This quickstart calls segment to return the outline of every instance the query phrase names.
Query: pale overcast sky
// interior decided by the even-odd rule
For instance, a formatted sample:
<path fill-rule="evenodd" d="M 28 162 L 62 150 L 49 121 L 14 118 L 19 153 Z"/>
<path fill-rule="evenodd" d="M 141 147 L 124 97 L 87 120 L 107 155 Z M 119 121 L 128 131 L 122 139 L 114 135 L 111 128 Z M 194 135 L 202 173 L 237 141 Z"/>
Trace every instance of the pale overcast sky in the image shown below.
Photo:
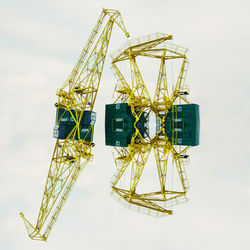
<path fill-rule="evenodd" d="M 0 4 L 0 61 L 1 83 L 0 99 L 1 161 L 0 190 L 0 248 L 6 250 L 35 250 L 44 249 L 77 250 L 81 249 L 96 250 L 158 249 L 181 250 L 223 250 L 248 249 L 250 233 L 249 227 L 250 221 L 250 169 L 249 134 L 250 110 L 249 50 L 250 38 L 250 3 L 246 0 L 215 0 L 205 1 L 163 0 L 145 1 L 133 0 L 121 1 L 109 0 L 105 1 L 55 0 L 32 1 L 28 0 L 2 0 Z M 115 169 L 112 154 L 112 148 L 104 146 L 104 110 L 105 104 L 111 103 L 115 80 L 110 69 L 111 58 L 107 58 L 95 107 L 97 114 L 94 139 L 96 146 L 93 151 L 95 157 L 83 172 L 73 190 L 49 238 L 48 243 L 33 241 L 29 239 L 19 214 L 21 210 L 34 225 L 37 218 L 48 169 L 55 142 L 52 137 L 55 115 L 56 90 L 61 87 L 79 55 L 103 7 L 121 11 L 127 29 L 133 38 L 155 32 L 163 32 L 174 36 L 173 43 L 187 47 L 190 64 L 187 80 L 191 90 L 190 101 L 200 104 L 201 120 L 201 137 L 200 146 L 193 148 L 189 151 L 191 158 L 187 171 L 190 186 L 188 202 L 173 208 L 174 215 L 158 219 L 134 212 L 123 207 L 110 196 L 110 185 Z M 124 34 L 115 26 L 112 35 L 108 54 L 127 41 Z"/>

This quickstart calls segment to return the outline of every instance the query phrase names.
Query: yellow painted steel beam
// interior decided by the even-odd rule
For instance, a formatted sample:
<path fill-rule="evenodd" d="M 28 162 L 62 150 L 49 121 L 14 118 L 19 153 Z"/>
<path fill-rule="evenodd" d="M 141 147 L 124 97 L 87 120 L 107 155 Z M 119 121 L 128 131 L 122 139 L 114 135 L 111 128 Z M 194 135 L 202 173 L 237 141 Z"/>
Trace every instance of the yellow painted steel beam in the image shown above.
<path fill-rule="evenodd" d="M 186 56 L 187 49 L 166 42 L 171 40 L 173 36 L 161 34 L 157 34 L 134 40 L 128 42 L 112 54 L 112 67 L 116 78 L 118 82 L 115 89 L 116 98 L 114 103 L 125 102 L 131 107 L 131 112 L 135 118 L 134 127 L 135 132 L 127 149 L 114 147 L 117 155 L 115 159 L 117 170 L 112 187 L 113 193 L 117 199 L 127 207 L 134 208 L 138 211 L 142 210 L 148 214 L 152 214 L 156 216 L 162 216 L 172 214 L 172 209 L 166 209 L 166 207 L 178 204 L 187 201 L 186 194 L 188 190 L 188 182 L 183 162 L 181 155 L 185 154 L 189 147 L 178 147 L 173 145 L 177 138 L 177 133 L 173 129 L 172 141 L 169 141 L 164 127 L 166 114 L 172 110 L 174 118 L 177 114 L 177 110 L 170 108 L 177 102 L 182 102 L 189 103 L 183 94 L 186 90 L 185 81 L 187 73 L 188 63 Z M 153 99 L 150 96 L 136 60 L 140 56 L 158 59 L 160 63 L 156 88 Z M 156 169 L 158 174 L 159 184 L 159 190 L 146 193 L 137 193 L 136 189 L 139 183 L 151 151 L 153 151 L 156 162 Z M 139 120 L 141 115 L 144 111 L 153 112 L 160 122 L 161 127 L 154 137 L 143 138 L 137 126 Z M 177 79 L 171 90 L 167 77 L 166 62 L 170 60 L 181 60 L 181 65 Z M 178 190 L 172 189 L 167 180 L 169 166 L 168 165 L 171 160 L 176 172 L 176 180 L 179 185 Z M 130 80 L 123 75 L 119 68 L 118 63 L 127 61 L 130 66 Z M 121 178 L 126 175 L 131 177 L 125 180 L 127 188 L 122 187 Z M 130 176 L 127 172 L 130 171 Z"/>
<path fill-rule="evenodd" d="M 95 143 L 80 138 L 80 122 L 85 110 L 93 110 L 94 105 L 99 87 L 101 77 L 108 47 L 112 30 L 114 24 L 118 25 L 124 32 L 127 37 L 129 36 L 122 19 L 120 13 L 116 10 L 103 9 L 101 14 L 95 26 L 72 71 L 62 87 L 57 93 L 58 97 L 57 106 L 70 113 L 76 125 L 65 140 L 57 140 L 55 146 L 50 166 L 36 225 L 34 226 L 26 219 L 23 213 L 19 214 L 23 220 L 30 238 L 36 240 L 46 241 L 66 201 L 73 186 L 77 180 L 80 174 L 92 157 L 91 150 Z M 103 22 L 107 19 L 105 26 L 101 29 Z M 71 112 L 75 109 L 75 113 Z"/>

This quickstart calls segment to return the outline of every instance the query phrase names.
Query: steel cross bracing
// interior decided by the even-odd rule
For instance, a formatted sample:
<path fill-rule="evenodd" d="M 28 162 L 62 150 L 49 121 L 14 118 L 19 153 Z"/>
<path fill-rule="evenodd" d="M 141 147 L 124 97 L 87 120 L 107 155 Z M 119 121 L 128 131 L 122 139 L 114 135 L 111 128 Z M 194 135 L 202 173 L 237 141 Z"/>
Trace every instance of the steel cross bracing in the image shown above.
<path fill-rule="evenodd" d="M 188 92 L 185 84 L 188 62 L 186 55 L 187 49 L 167 42 L 172 39 L 171 35 L 157 33 L 148 36 L 130 41 L 113 53 L 112 59 L 112 66 L 117 82 L 115 89 L 116 98 L 114 103 L 128 103 L 135 118 L 134 126 L 135 131 L 128 148 L 120 147 L 114 147 L 116 156 L 115 159 L 117 170 L 112 186 L 114 196 L 123 204 L 127 207 L 156 216 L 162 216 L 172 214 L 172 205 L 178 204 L 187 200 L 186 195 L 188 188 L 188 183 L 184 166 L 184 157 L 189 146 L 178 146 L 174 145 L 177 134 L 173 134 L 171 142 L 167 136 L 164 126 L 166 116 L 168 112 L 173 112 L 173 117 L 177 111 L 170 109 L 173 104 L 180 103 L 190 103 L 186 98 Z M 136 60 L 140 56 L 158 59 L 160 63 L 157 82 L 153 101 L 150 96 Z M 139 193 L 136 190 L 151 151 L 154 152 L 154 155 L 159 182 L 159 191 L 152 190 L 151 192 Z M 153 113 L 159 120 L 161 126 L 158 132 L 153 136 L 149 135 L 144 139 L 136 125 L 145 110 L 148 114 Z M 178 77 L 172 88 L 169 86 L 166 71 L 166 62 L 170 60 L 180 60 L 181 64 Z M 179 186 L 179 190 L 173 190 L 167 181 L 166 177 L 169 170 L 169 165 L 171 160 L 176 169 Z M 130 76 L 127 77 L 122 74 L 119 68 L 119 63 L 128 61 L 130 68 Z M 127 184 L 126 188 L 122 186 L 122 178 L 130 170 L 130 178 L 126 179 Z"/>
<path fill-rule="evenodd" d="M 62 87 L 57 93 L 58 97 L 57 107 L 69 111 L 75 122 L 75 126 L 65 140 L 61 140 L 57 139 L 49 170 L 41 205 L 35 227 L 25 218 L 23 213 L 20 214 L 23 219 L 30 239 L 46 241 L 71 190 L 74 184 L 77 180 L 81 172 L 92 157 L 91 149 L 94 144 L 93 143 L 80 138 L 80 130 L 79 128 L 81 119 L 85 110 L 93 110 L 94 105 L 99 87 L 101 77 L 106 56 L 111 34 L 114 23 L 122 29 L 127 37 L 130 36 L 126 30 L 120 14 L 117 10 L 103 9 L 101 14 L 95 26 L 72 71 Z M 102 25 L 106 19 L 106 25 L 101 29 Z M 78 138 L 76 140 L 71 138 Z M 72 112 L 74 110 L 78 112 Z"/>

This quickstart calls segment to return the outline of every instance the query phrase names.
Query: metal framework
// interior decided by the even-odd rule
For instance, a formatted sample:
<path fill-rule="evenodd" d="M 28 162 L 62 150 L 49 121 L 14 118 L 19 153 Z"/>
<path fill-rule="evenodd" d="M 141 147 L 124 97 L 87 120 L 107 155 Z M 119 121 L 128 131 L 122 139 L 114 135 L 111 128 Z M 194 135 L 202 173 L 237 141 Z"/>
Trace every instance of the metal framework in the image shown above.
<path fill-rule="evenodd" d="M 127 38 L 129 35 L 125 28 L 121 15 L 117 10 L 103 9 L 101 14 L 95 26 L 72 71 L 62 87 L 57 93 L 58 97 L 57 107 L 69 111 L 75 122 L 75 126 L 65 140 L 61 140 L 57 139 L 49 170 L 41 205 L 35 227 L 25 218 L 23 213 L 19 213 L 24 222 L 30 238 L 36 240 L 46 241 L 71 190 L 74 184 L 77 180 L 80 174 L 92 157 L 91 149 L 94 145 L 93 143 L 80 138 L 80 122 L 85 110 L 93 110 L 94 105 L 99 86 L 105 60 L 112 30 L 114 23 L 123 30 Z M 104 24 L 106 19 L 106 25 L 101 29 L 103 22 Z M 72 112 L 73 109 L 78 112 Z M 76 140 L 71 138 L 78 138 Z"/>
<path fill-rule="evenodd" d="M 185 154 L 189 146 L 177 146 L 176 143 L 177 134 L 173 134 L 172 141 L 168 138 L 164 127 L 165 117 L 168 112 L 173 112 L 174 117 L 177 111 L 171 108 L 174 104 L 189 103 L 187 99 L 188 89 L 185 84 L 188 62 L 186 55 L 187 49 L 172 44 L 167 40 L 172 40 L 172 36 L 160 33 L 156 33 L 130 41 L 125 44 L 112 54 L 112 66 L 117 82 L 115 89 L 116 98 L 114 103 L 128 103 L 135 118 L 134 126 L 135 132 L 128 147 L 114 147 L 115 151 L 115 161 L 117 169 L 112 185 L 112 194 L 123 204 L 127 207 L 149 214 L 157 216 L 163 216 L 172 214 L 172 205 L 178 204 L 187 200 L 186 195 L 188 188 L 188 183 L 184 166 L 188 156 Z M 143 78 L 137 61 L 138 57 L 147 57 L 158 60 L 160 64 L 154 97 L 150 96 Z M 137 188 L 140 181 L 144 169 L 151 152 L 153 152 L 156 164 L 155 171 L 157 171 L 159 181 L 158 190 L 152 190 L 148 192 L 137 192 Z M 143 111 L 145 111 L 149 114 L 154 114 L 160 122 L 162 126 L 154 136 L 150 135 L 144 139 L 136 126 Z M 180 66 L 176 80 L 171 86 L 168 82 L 165 63 L 172 60 L 179 60 Z M 175 178 L 179 188 L 178 190 L 172 188 L 170 182 L 166 178 L 169 171 L 169 165 L 173 164 L 176 169 L 176 174 Z M 131 74 L 127 77 L 123 75 L 119 67 L 122 62 L 129 64 Z M 130 177 L 125 178 L 125 185 L 122 180 L 125 175 Z"/>

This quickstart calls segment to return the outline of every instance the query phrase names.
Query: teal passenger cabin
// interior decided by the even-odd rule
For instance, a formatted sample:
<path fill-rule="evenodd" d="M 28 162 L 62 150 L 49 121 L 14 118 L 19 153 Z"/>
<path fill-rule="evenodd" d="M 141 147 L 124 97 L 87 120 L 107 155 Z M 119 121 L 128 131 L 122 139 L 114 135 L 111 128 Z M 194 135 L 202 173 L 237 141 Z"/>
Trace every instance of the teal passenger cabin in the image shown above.
<path fill-rule="evenodd" d="M 200 131 L 200 124 L 199 105 L 195 104 L 183 104 L 181 105 L 173 105 L 167 114 L 165 118 L 165 132 L 169 140 L 172 145 L 195 146 L 199 145 Z M 159 120 L 160 119 L 156 118 L 156 132 L 158 132 L 161 125 Z"/>
<path fill-rule="evenodd" d="M 166 133 L 164 135 L 162 131 L 158 134 L 160 138 L 167 136 L 169 140 L 172 145 L 195 146 L 199 145 L 200 129 L 200 124 L 199 105 L 195 104 L 184 104 L 180 105 L 173 105 L 165 116 L 165 121 L 162 125 L 157 117 L 156 120 L 156 135 L 163 125 Z M 126 103 L 120 103 L 114 104 L 106 105 L 105 112 L 105 144 L 112 146 L 127 147 L 131 142 L 132 137 L 135 132 L 134 124 L 135 122 L 135 118 L 132 113 L 130 106 Z M 142 137 L 145 138 L 148 136 L 148 114 L 144 111 L 139 120 L 136 124 L 136 126 L 139 130 Z M 159 116 L 163 118 L 164 114 Z"/>
<path fill-rule="evenodd" d="M 71 113 L 68 111 L 64 109 L 57 108 L 56 115 L 56 123 L 54 129 L 53 137 L 59 139 L 66 139 L 70 134 L 75 127 L 76 125 L 75 121 L 73 117 L 76 117 L 76 111 L 71 109 Z M 93 140 L 94 126 L 96 119 L 96 113 L 92 111 L 84 111 L 82 116 L 80 120 L 79 131 L 80 129 L 80 139 L 77 132 L 76 132 L 74 137 L 73 134 L 69 137 L 70 139 L 79 140 L 79 139 L 84 140 L 88 142 L 92 142 Z M 81 111 L 77 111 L 78 117 L 79 117 L 81 113 Z"/>
<path fill-rule="evenodd" d="M 116 104 L 112 104 L 106 105 L 105 110 L 105 145 L 115 146 L 126 147 L 131 143 L 132 136 L 134 135 L 135 131 L 134 125 L 135 119 L 131 111 L 131 107 L 126 103 L 118 103 Z M 139 130 L 142 137 L 144 138 L 148 136 L 148 126 L 147 128 L 148 120 L 148 116 L 146 112 L 143 112 L 139 120 L 136 124 L 136 126 Z"/>

